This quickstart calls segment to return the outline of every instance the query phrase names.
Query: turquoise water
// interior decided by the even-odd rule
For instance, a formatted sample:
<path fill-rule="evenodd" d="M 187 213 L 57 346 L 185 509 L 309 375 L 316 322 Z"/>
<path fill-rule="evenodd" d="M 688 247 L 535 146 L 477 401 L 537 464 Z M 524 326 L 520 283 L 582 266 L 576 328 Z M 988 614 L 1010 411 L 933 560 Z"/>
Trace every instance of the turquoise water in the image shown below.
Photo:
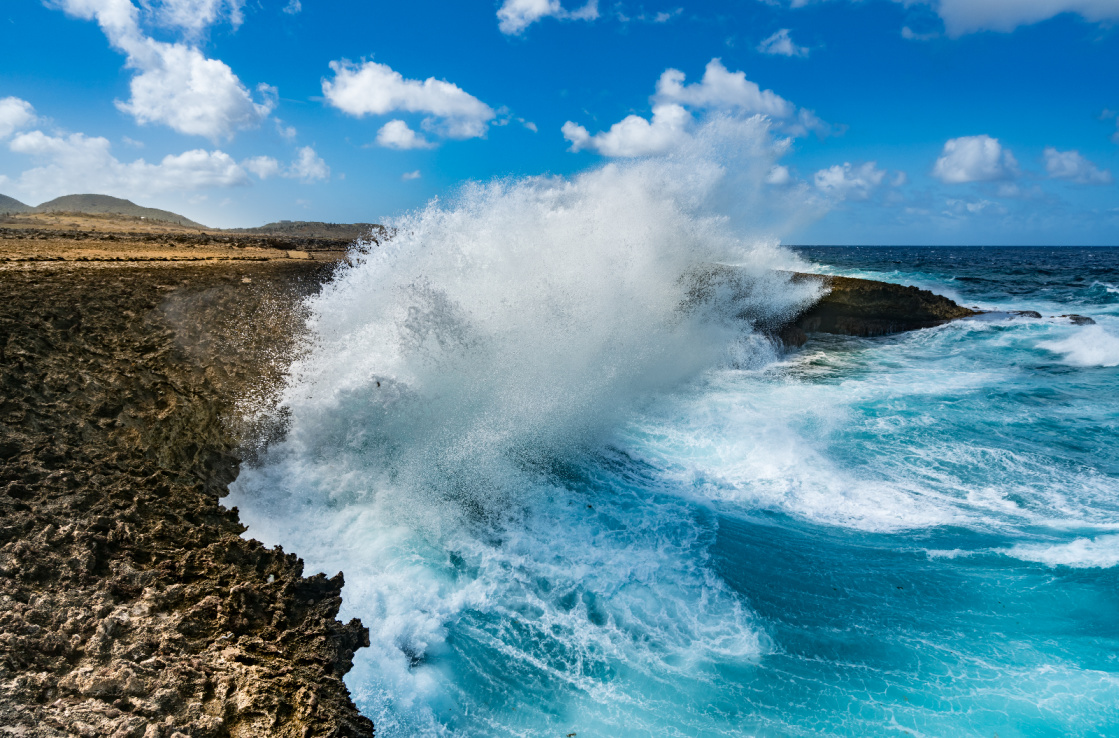
<path fill-rule="evenodd" d="M 312 568 L 346 572 L 342 618 L 362 617 L 372 635 L 347 681 L 359 705 L 377 723 L 378 735 L 529 736 L 899 735 L 1104 736 L 1119 731 L 1119 249 L 911 248 L 818 248 L 754 252 L 757 268 L 792 267 L 920 285 L 987 310 L 1036 310 L 1046 317 L 963 321 L 907 334 L 870 339 L 814 335 L 803 348 L 784 352 L 747 330 L 680 344 L 672 331 L 627 339 L 657 309 L 637 306 L 642 286 L 655 283 L 661 261 L 626 265 L 646 275 L 628 299 L 594 251 L 580 255 L 578 300 L 562 301 L 572 286 L 526 285 L 535 300 L 489 299 L 501 287 L 465 288 L 504 268 L 463 248 L 454 277 L 429 264 L 388 288 L 382 282 L 412 263 L 399 254 L 354 270 L 314 304 L 316 342 L 292 385 L 290 437 L 261 466 L 244 472 L 232 495 L 253 535 L 303 554 Z M 758 286 L 777 315 L 806 299 L 781 280 Z M 394 312 L 407 338 L 387 349 L 371 317 Z M 1060 314 L 1090 315 L 1097 325 L 1075 326 Z M 543 330 L 558 314 L 572 330 Z M 403 293 L 415 296 L 408 310 L 394 308 Z M 678 365 L 681 353 L 704 359 Z"/>

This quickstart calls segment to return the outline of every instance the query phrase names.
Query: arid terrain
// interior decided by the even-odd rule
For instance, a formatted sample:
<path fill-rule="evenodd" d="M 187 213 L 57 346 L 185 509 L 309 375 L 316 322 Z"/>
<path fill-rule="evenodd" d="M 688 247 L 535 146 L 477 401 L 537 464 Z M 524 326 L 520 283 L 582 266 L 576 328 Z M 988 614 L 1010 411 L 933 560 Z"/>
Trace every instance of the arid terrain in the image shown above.
<path fill-rule="evenodd" d="M 341 679 L 368 636 L 360 621 L 337 622 L 342 575 L 305 572 L 298 557 L 245 538 L 236 514 L 218 503 L 237 472 L 245 432 L 237 407 L 265 398 L 282 375 L 300 327 L 299 299 L 328 279 L 346 243 L 312 238 L 269 243 L 263 235 L 236 237 L 112 216 L 36 214 L 8 217 L 0 226 L 0 627 L 0 735 L 145 737 L 222 736 L 371 736 L 374 726 L 357 712 Z"/>

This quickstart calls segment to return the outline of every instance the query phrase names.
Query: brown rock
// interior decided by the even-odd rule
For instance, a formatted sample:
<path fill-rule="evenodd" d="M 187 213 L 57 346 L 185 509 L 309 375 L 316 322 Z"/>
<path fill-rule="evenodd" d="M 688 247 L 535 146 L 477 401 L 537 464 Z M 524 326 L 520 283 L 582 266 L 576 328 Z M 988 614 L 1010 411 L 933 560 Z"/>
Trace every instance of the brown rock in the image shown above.
<path fill-rule="evenodd" d="M 957 319 L 974 315 L 979 312 L 959 305 L 950 299 L 919 288 L 856 278 L 797 273 L 792 278 L 796 281 L 818 281 L 828 291 L 815 305 L 797 317 L 793 324 L 807 333 L 818 332 L 862 336 L 877 336 L 935 326 Z"/>
<path fill-rule="evenodd" d="M 240 426 L 235 403 L 278 382 L 283 368 L 269 358 L 288 349 L 299 326 L 298 299 L 329 276 L 330 264 L 286 259 L 229 266 L 90 266 L 66 262 L 58 266 L 0 269 L 0 498 L 0 726 L 22 736 L 219 737 L 238 736 L 373 736 L 373 725 L 357 712 L 342 681 L 355 651 L 369 642 L 363 625 L 336 621 L 343 577 L 304 577 L 300 559 L 241 537 L 245 529 L 218 501 L 238 472 L 240 439 L 256 429 Z"/>

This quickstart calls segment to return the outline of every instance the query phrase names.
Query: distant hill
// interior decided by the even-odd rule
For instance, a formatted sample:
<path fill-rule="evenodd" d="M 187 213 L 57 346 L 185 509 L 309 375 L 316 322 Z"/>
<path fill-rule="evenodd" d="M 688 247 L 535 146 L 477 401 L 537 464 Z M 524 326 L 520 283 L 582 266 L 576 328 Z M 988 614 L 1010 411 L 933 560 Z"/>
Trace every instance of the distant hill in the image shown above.
<path fill-rule="evenodd" d="M 30 212 L 34 209 L 13 198 L 4 195 L 0 195 L 0 215 L 7 214 L 13 214 Z"/>
<path fill-rule="evenodd" d="M 289 221 L 285 220 L 254 228 L 234 229 L 227 229 L 227 232 L 262 235 L 313 238 L 326 238 L 352 241 L 358 238 L 366 238 L 373 230 L 380 234 L 384 228 L 378 224 L 366 223 L 340 224 L 320 222 L 300 221 Z"/>
<path fill-rule="evenodd" d="M 27 208 L 32 212 L 70 212 L 92 214 L 116 214 L 168 222 L 190 227 L 203 229 L 207 227 L 175 213 L 158 209 L 142 207 L 128 200 L 102 195 L 82 194 L 63 196 L 42 204 L 35 208 Z M 0 202 L 0 208 L 4 203 Z"/>

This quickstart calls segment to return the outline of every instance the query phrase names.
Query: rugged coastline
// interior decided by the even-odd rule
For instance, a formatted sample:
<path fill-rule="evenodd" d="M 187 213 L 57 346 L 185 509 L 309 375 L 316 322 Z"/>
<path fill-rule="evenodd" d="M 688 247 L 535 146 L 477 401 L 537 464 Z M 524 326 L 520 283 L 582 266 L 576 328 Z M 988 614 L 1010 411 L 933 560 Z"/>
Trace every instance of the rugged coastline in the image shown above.
<path fill-rule="evenodd" d="M 337 254 L 311 253 L 296 259 L 283 250 L 171 244 L 142 264 L 144 241 L 122 235 L 108 259 L 64 237 L 64 250 L 16 238 L 0 239 L 0 387 L 0 734 L 32 736 L 372 736 L 374 726 L 356 710 L 341 679 L 368 636 L 360 621 L 337 622 L 343 575 L 306 577 L 299 557 L 243 538 L 244 525 L 218 502 L 239 466 L 238 403 L 279 377 L 299 317 L 292 312 L 300 297 L 328 279 Z"/>
<path fill-rule="evenodd" d="M 319 288 L 342 256 L 340 239 L 295 232 L 286 235 L 198 233 L 162 225 L 63 219 L 49 224 L 10 223 L 0 230 L 0 277 L 6 298 L 0 306 L 0 719 L 0 731 L 27 736 L 100 735 L 140 738 L 187 736 L 370 736 L 374 727 L 354 707 L 342 679 L 369 636 L 360 621 L 337 622 L 343 575 L 305 577 L 299 557 L 245 538 L 237 514 L 218 502 L 237 473 L 243 440 L 257 433 L 240 425 L 241 409 L 281 379 L 300 324 L 299 298 Z M 940 296 L 914 288 L 815 275 L 793 275 L 793 280 L 827 280 L 825 298 L 777 330 L 785 343 L 799 345 L 814 331 L 874 335 L 922 327 L 976 314 Z"/>

